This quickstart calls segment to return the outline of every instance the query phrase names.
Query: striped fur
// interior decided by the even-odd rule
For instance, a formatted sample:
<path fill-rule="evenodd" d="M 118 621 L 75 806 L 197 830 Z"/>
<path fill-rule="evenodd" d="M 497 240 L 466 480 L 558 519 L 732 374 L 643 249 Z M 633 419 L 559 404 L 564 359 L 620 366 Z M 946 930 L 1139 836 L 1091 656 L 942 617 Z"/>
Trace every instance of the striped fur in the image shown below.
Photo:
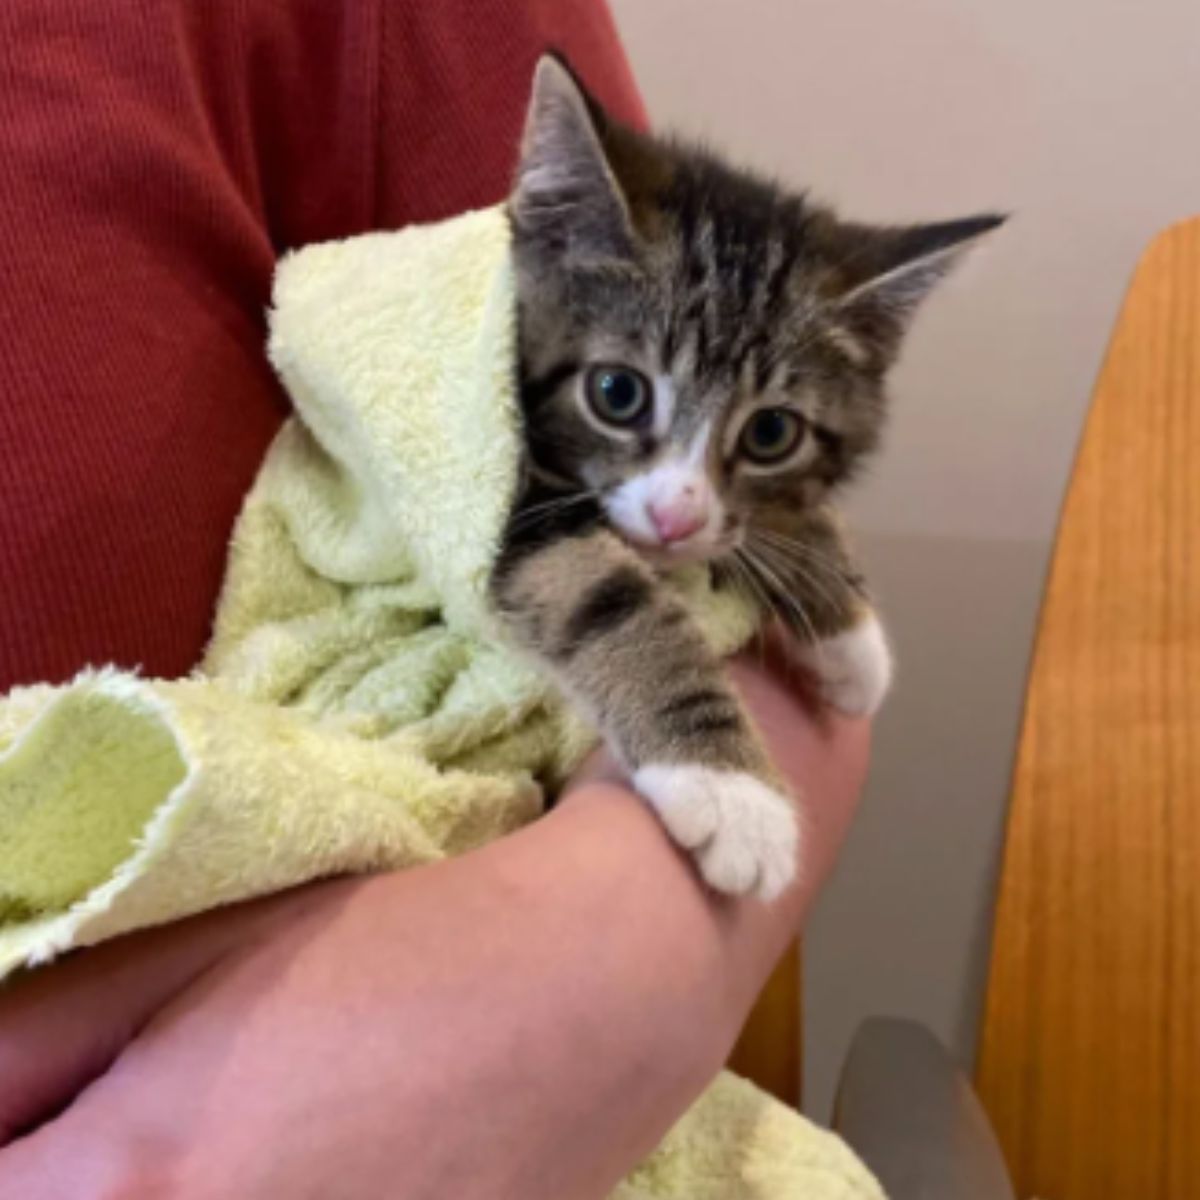
<path fill-rule="evenodd" d="M 999 222 L 994 216 L 913 228 L 878 229 L 840 222 L 830 211 L 692 147 L 635 133 L 610 121 L 559 60 L 540 63 L 511 203 L 519 303 L 520 390 L 527 438 L 526 473 L 493 582 L 495 598 L 515 634 L 593 715 L 631 771 L 653 782 L 651 799 L 680 841 L 697 825 L 686 798 L 660 794 L 701 768 L 724 782 L 702 791 L 714 827 L 697 859 L 713 886 L 766 893 L 782 886 L 781 851 L 764 848 L 767 827 L 788 839 L 774 807 L 778 788 L 751 724 L 685 611 L 661 583 L 661 569 L 684 554 L 709 560 L 724 585 L 741 588 L 817 652 L 799 656 L 820 669 L 820 643 L 836 638 L 842 674 L 861 665 L 852 630 L 871 626 L 864 653 L 885 653 L 862 582 L 827 502 L 878 443 L 886 406 L 884 381 L 911 313 L 965 245 Z M 637 510 L 670 470 L 703 490 L 705 523 L 690 544 L 647 545 L 648 519 Z M 617 425 L 589 399 L 597 370 L 610 366 L 641 380 L 653 401 L 635 421 Z M 761 411 L 783 412 L 797 439 L 784 460 L 763 465 L 746 450 L 749 425 Z M 868 668 L 873 687 L 854 689 L 841 680 L 838 695 L 876 695 L 888 664 Z"/>

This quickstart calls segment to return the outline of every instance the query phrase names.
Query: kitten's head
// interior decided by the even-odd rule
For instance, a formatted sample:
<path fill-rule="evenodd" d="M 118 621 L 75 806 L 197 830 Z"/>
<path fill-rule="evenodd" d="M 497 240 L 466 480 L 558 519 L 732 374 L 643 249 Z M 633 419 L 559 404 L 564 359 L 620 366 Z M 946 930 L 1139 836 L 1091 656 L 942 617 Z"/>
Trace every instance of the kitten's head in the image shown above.
<path fill-rule="evenodd" d="M 759 523 L 784 532 L 850 474 L 878 440 L 885 409 L 883 382 L 913 311 L 967 245 L 1003 219 L 991 215 L 926 226 L 879 228 L 841 222 L 832 213 L 698 150 L 640 135 L 609 120 L 559 60 L 547 56 L 538 66 L 511 205 L 519 294 L 522 389 L 532 463 L 543 477 L 596 493 L 614 529 L 656 559 L 716 558 L 730 551 Z"/>

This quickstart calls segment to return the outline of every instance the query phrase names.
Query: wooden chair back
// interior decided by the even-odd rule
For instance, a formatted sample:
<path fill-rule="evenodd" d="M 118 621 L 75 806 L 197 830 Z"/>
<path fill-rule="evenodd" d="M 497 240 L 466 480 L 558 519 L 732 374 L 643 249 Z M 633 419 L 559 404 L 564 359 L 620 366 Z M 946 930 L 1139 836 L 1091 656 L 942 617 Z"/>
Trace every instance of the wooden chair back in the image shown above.
<path fill-rule="evenodd" d="M 730 1068 L 786 1103 L 799 1107 L 800 1101 L 802 1058 L 802 1014 L 800 953 L 798 943 L 793 943 L 773 974 L 751 1014 L 730 1060 Z"/>
<path fill-rule="evenodd" d="M 1189 1200 L 1200 1195 L 1200 219 L 1170 229 L 1153 243 L 1136 272 L 1100 375 L 1063 512 L 1039 628 L 1012 793 L 977 1082 L 1007 1155 L 1020 1194 L 1055 1200 Z"/>

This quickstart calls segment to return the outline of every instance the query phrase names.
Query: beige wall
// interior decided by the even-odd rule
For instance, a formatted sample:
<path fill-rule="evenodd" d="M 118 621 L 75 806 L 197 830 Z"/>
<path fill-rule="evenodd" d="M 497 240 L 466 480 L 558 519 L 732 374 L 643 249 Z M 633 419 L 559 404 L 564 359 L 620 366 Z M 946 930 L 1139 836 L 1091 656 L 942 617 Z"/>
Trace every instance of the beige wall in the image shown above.
<path fill-rule="evenodd" d="M 1012 747 L 1042 572 L 1070 459 L 1111 323 L 1139 250 L 1158 228 L 1200 209 L 1200 0 L 611 0 L 655 120 L 694 132 L 863 216 L 887 219 L 950 216 L 981 208 L 1007 208 L 1017 217 L 928 307 L 896 379 L 897 403 L 888 451 L 852 503 L 902 660 L 900 686 L 880 725 L 873 780 L 851 846 L 807 936 L 807 1090 L 809 1110 L 824 1115 L 846 1043 L 861 1016 L 883 1011 L 922 1017 L 968 1059 L 973 1050 Z"/>

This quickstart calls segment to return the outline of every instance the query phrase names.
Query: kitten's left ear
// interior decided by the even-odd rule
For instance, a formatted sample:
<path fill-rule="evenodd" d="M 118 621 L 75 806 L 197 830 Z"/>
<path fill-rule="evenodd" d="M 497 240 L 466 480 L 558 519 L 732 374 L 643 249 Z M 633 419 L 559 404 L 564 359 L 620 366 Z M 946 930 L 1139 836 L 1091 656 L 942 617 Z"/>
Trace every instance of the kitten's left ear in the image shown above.
<path fill-rule="evenodd" d="M 538 62 L 521 148 L 521 157 L 510 207 L 519 237 L 531 238 L 558 253 L 600 257 L 628 255 L 633 243 L 632 223 L 624 196 L 607 160 L 598 125 L 604 116 L 561 59 L 549 53 Z"/>
<path fill-rule="evenodd" d="M 893 349 L 918 306 L 972 246 L 1007 220 L 1005 215 L 986 214 L 953 221 L 891 228 L 840 223 L 831 256 L 834 284 L 832 308 L 857 324 L 865 324 L 886 349 Z"/>

